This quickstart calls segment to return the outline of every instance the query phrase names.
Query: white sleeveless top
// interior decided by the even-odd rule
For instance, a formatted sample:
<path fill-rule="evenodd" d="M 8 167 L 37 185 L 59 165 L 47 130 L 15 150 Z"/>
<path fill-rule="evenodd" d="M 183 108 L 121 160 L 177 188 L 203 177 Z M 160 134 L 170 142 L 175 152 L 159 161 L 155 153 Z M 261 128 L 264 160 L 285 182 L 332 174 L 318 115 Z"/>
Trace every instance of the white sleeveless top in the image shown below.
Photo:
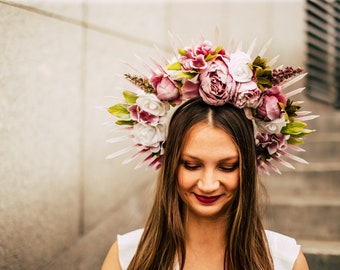
<path fill-rule="evenodd" d="M 271 254 L 274 264 L 274 270 L 292 270 L 296 259 L 300 251 L 300 246 L 296 243 L 295 239 L 289 237 L 275 232 L 266 230 L 266 234 Z M 140 239 L 144 229 L 139 229 L 123 235 L 117 235 L 118 248 L 119 254 L 119 259 L 122 269 L 126 270 L 133 257 L 135 253 Z M 179 270 L 179 266 L 175 264 L 174 270 Z"/>

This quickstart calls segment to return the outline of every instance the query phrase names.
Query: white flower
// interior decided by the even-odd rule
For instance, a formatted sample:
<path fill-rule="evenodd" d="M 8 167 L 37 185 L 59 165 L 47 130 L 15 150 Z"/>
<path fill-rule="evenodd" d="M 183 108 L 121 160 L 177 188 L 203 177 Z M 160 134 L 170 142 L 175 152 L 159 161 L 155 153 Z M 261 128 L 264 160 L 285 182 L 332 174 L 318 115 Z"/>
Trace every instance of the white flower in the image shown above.
<path fill-rule="evenodd" d="M 235 81 L 240 82 L 247 82 L 251 80 L 253 76 L 253 72 L 249 66 L 248 64 L 252 63 L 250 56 L 245 53 L 241 51 L 235 51 L 237 52 L 231 54 L 230 57 L 230 61 L 228 65 L 229 67 L 229 71 Z"/>
<path fill-rule="evenodd" d="M 272 120 L 274 121 L 267 121 L 257 120 L 255 121 L 259 132 L 263 133 L 274 134 L 280 133 L 281 129 L 285 126 L 286 126 L 286 123 L 284 115 L 282 115 L 282 117 L 278 119 Z"/>
<path fill-rule="evenodd" d="M 140 109 L 145 111 L 153 115 L 158 116 L 164 116 L 170 108 L 170 106 L 168 102 L 164 102 L 159 100 L 156 95 L 152 94 L 144 94 L 146 95 L 139 96 L 137 100 L 136 99 L 136 103 L 140 108 Z"/>
<path fill-rule="evenodd" d="M 138 144 L 142 145 L 146 147 L 158 147 L 160 146 L 160 142 L 165 141 L 166 133 L 166 126 L 162 124 L 159 124 L 155 126 L 138 123 L 133 126 L 133 130 L 132 133 L 134 137 L 134 141 Z"/>

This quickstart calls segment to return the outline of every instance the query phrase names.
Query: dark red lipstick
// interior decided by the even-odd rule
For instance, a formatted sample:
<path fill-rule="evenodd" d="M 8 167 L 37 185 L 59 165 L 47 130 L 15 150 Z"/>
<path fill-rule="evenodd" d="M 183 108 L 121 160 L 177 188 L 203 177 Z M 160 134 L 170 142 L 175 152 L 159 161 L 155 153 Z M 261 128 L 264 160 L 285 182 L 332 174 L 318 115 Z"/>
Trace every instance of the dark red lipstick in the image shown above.
<path fill-rule="evenodd" d="M 198 201 L 199 201 L 204 204 L 211 204 L 218 200 L 221 196 L 220 195 L 216 196 L 205 196 L 194 194 Z"/>

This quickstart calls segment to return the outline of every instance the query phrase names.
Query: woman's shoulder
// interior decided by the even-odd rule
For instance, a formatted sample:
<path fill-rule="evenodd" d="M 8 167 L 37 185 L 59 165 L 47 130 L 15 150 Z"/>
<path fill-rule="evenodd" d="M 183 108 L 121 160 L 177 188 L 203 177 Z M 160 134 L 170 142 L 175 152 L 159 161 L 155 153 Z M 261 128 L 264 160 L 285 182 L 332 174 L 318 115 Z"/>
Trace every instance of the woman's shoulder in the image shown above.
<path fill-rule="evenodd" d="M 298 245 L 295 239 L 286 235 L 268 230 L 265 230 L 269 247 L 274 264 L 274 269 L 280 270 L 287 269 L 293 269 L 294 264 L 300 252 L 300 245 Z"/>
<path fill-rule="evenodd" d="M 120 235 L 118 233 L 117 237 L 118 253 L 120 263 L 123 270 L 127 268 L 133 257 L 137 249 L 141 236 L 143 232 L 143 229 L 139 229 Z"/>

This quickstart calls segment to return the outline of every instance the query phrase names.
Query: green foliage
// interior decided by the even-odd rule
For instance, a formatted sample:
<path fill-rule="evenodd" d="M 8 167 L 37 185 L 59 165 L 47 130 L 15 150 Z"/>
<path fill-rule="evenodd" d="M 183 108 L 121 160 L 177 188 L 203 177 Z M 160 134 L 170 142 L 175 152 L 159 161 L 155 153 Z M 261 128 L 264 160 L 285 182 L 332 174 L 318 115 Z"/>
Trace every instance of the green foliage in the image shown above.
<path fill-rule="evenodd" d="M 118 125 L 132 125 L 130 126 L 134 125 L 135 121 L 131 120 L 117 120 L 116 123 Z"/>
<path fill-rule="evenodd" d="M 181 66 L 180 62 L 177 62 L 170 64 L 166 66 L 166 69 L 169 70 L 181 70 Z"/>
<path fill-rule="evenodd" d="M 130 114 L 128 110 L 128 106 L 129 105 L 120 103 L 115 105 L 114 105 L 108 108 L 108 112 L 114 116 L 120 119 L 128 119 L 130 118 Z"/>
<path fill-rule="evenodd" d="M 258 55 L 253 62 L 252 64 L 249 64 L 250 68 L 254 71 L 254 75 L 258 86 L 263 92 L 265 88 L 269 88 L 272 87 L 271 76 L 271 72 L 272 72 L 270 68 L 267 64 L 268 61 L 267 58 L 262 58 Z"/>
<path fill-rule="evenodd" d="M 126 102 L 131 105 L 135 104 L 138 97 L 139 96 L 135 93 L 131 91 L 125 90 L 124 92 L 123 90 L 123 95 Z"/>

